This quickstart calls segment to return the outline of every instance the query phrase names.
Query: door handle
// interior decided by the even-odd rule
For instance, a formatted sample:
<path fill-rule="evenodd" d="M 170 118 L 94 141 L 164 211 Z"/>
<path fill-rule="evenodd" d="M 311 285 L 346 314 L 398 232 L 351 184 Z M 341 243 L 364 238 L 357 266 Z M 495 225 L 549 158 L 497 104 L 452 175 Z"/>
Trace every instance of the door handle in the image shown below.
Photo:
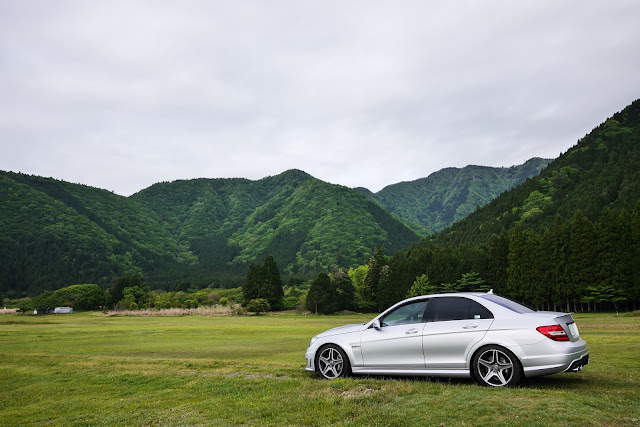
<path fill-rule="evenodd" d="M 474 329 L 478 327 L 478 324 L 470 324 L 463 326 L 463 329 Z"/>
<path fill-rule="evenodd" d="M 406 331 L 405 330 L 405 334 L 414 334 L 418 332 L 418 329 L 413 328 L 411 329 L 410 329 Z"/>

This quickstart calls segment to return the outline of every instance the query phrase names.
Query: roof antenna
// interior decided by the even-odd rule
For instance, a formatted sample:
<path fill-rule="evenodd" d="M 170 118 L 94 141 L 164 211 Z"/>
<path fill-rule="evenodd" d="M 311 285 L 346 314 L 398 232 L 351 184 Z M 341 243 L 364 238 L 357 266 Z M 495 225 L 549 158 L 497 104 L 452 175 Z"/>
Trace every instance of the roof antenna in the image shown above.
<path fill-rule="evenodd" d="M 490 289 L 487 293 L 487 294 L 491 295 L 495 294 L 493 292 L 493 289 Z"/>

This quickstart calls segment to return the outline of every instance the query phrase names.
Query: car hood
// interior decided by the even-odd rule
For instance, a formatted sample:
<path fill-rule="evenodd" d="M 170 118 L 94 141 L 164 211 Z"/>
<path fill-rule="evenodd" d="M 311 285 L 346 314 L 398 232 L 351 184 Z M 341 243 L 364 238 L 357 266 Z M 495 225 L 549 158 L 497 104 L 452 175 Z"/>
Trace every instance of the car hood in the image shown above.
<path fill-rule="evenodd" d="M 361 323 L 357 324 L 354 324 L 342 326 L 330 329 L 321 333 L 316 336 L 321 337 L 333 335 L 343 334 L 347 333 L 356 332 L 362 329 L 365 324 Z"/>

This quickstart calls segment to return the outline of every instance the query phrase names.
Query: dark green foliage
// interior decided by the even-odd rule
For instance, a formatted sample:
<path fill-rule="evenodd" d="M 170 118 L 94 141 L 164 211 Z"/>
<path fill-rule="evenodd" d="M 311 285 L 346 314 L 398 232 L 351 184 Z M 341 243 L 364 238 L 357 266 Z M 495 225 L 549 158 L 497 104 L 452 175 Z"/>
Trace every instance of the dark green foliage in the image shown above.
<path fill-rule="evenodd" d="M 77 310 L 89 310 L 96 309 L 103 306 L 105 302 L 105 293 L 101 287 L 96 284 L 81 284 L 79 285 L 73 285 L 54 291 L 54 292 L 60 299 L 61 305 L 71 307 Z"/>
<path fill-rule="evenodd" d="M 599 309 L 623 308 L 634 309 L 639 305 L 636 261 L 640 258 L 639 247 L 636 240 L 640 233 L 640 223 L 637 219 L 637 213 L 631 214 L 625 209 L 616 214 L 606 209 L 595 225 L 578 210 L 568 224 L 557 216 L 553 230 L 545 230 L 541 233 L 533 230 L 524 230 L 518 225 L 512 230 L 505 248 L 503 233 L 495 238 L 491 246 L 442 246 L 432 243 L 415 246 L 390 258 L 388 266 L 390 278 L 387 289 L 379 289 L 379 296 L 386 295 L 380 306 L 386 307 L 404 298 L 407 293 L 413 296 L 412 286 L 429 278 L 428 287 L 424 292 L 487 290 L 493 288 L 496 293 L 540 309 L 574 311 L 596 309 L 589 304 L 597 303 Z M 489 278 L 485 283 L 481 277 Z M 464 274 L 464 270 L 474 272 Z"/>
<path fill-rule="evenodd" d="M 626 207 L 631 210 L 640 198 L 640 99 L 600 125 L 542 170 L 538 176 L 530 178 L 512 190 L 501 195 L 483 207 L 439 234 L 435 239 L 439 244 L 466 244 L 489 243 L 494 235 L 498 235 L 504 229 L 510 232 L 517 223 L 523 230 L 530 229 L 542 234 L 546 227 L 551 230 L 558 215 L 566 220 L 572 217 L 579 208 L 592 223 L 598 220 L 604 208 L 609 206 L 615 213 Z"/>
<path fill-rule="evenodd" d="M 243 285 L 243 305 L 254 299 L 260 298 L 260 289 L 262 280 L 262 267 L 257 264 L 251 264 L 248 269 L 245 281 Z"/>
<path fill-rule="evenodd" d="M 351 189 L 322 182 L 301 171 L 291 170 L 275 176 L 256 181 L 241 179 L 204 179 L 156 184 L 131 197 L 156 212 L 168 225 L 170 230 L 182 241 L 189 241 L 191 250 L 196 254 L 201 264 L 206 264 L 211 271 L 237 274 L 246 270 L 251 263 L 271 254 L 285 273 L 301 273 L 307 275 L 327 270 L 333 265 L 349 267 L 358 265 L 371 254 L 370 248 L 380 243 L 386 253 L 392 253 L 419 239 L 417 235 L 379 206 Z"/>
<path fill-rule="evenodd" d="M 426 235 L 433 231 L 439 231 L 469 215 L 479 206 L 483 206 L 502 193 L 520 184 L 529 178 L 537 175 L 552 160 L 546 159 L 534 158 L 521 165 L 505 168 L 499 168 L 480 166 L 468 166 L 464 168 L 446 168 L 432 174 L 426 178 L 390 185 L 375 194 L 365 189 L 355 189 L 379 203 L 388 210 L 410 224 L 417 225 L 414 229 Z"/>
<path fill-rule="evenodd" d="M 319 314 L 330 314 L 336 312 L 340 307 L 338 292 L 331 282 L 329 275 L 325 273 L 320 273 L 314 280 L 308 293 L 306 299 L 306 308 L 310 311 Z"/>
<path fill-rule="evenodd" d="M 371 253 L 371 248 L 379 243 L 388 255 L 419 239 L 417 235 L 371 200 L 345 187 L 324 183 L 296 169 L 257 181 L 242 179 L 201 179 L 156 184 L 128 198 L 107 191 L 51 179 L 0 171 L 0 288 L 6 296 L 14 298 L 59 288 L 69 283 L 96 283 L 105 287 L 116 277 L 137 271 L 143 273 L 153 288 L 171 290 L 183 281 L 194 287 L 236 287 L 242 284 L 244 274 L 251 263 L 270 254 L 286 273 L 307 278 L 334 265 L 349 267 L 360 265 Z"/>
<path fill-rule="evenodd" d="M 132 274 L 114 278 L 108 292 L 109 298 L 108 303 L 113 306 L 125 298 L 124 291 L 127 288 L 131 288 L 136 287 L 140 289 L 148 290 L 148 288 L 143 277 L 137 272 Z"/>
<path fill-rule="evenodd" d="M 283 286 L 279 269 L 273 257 L 269 254 L 265 259 L 263 265 L 252 264 L 249 268 L 243 288 L 243 305 L 247 305 L 251 301 L 257 299 L 263 299 L 268 300 L 271 310 L 281 310 L 283 307 L 283 301 L 284 295 Z"/>
<path fill-rule="evenodd" d="M 279 269 L 274 259 L 270 254 L 265 259 L 262 269 L 263 283 L 262 296 L 269 302 L 271 309 L 276 310 L 282 309 L 282 299 L 284 298 L 283 285 Z"/>
<path fill-rule="evenodd" d="M 640 254 L 640 122 L 640 101 L 636 101 L 583 138 L 577 145 L 554 161 L 536 177 L 530 179 L 434 237 L 395 254 L 389 261 L 390 277 L 388 289 L 380 290 L 379 304 L 384 307 L 401 300 L 419 276 L 427 273 L 433 285 L 453 283 L 465 272 L 476 272 L 488 281 L 482 288 L 493 288 L 496 293 L 545 309 L 573 311 L 587 310 L 604 295 L 607 302 L 601 302 L 598 307 L 604 309 L 618 305 L 634 309 L 640 304 L 639 274 Z"/>
<path fill-rule="evenodd" d="M 431 294 L 437 292 L 437 288 L 431 285 L 427 274 L 424 274 L 418 277 L 417 277 L 413 284 L 407 293 L 406 297 L 409 298 L 418 296 Z"/>
<path fill-rule="evenodd" d="M 337 295 L 338 310 L 354 310 L 355 289 L 351 279 L 346 270 L 341 268 L 334 271 L 329 274 L 332 286 L 335 288 Z"/>
<path fill-rule="evenodd" d="M 270 305 L 267 299 L 261 298 L 253 299 L 247 302 L 245 307 L 247 311 L 257 314 L 270 311 L 272 307 Z"/>
<path fill-rule="evenodd" d="M 381 288 L 380 283 L 382 278 L 383 268 L 387 263 L 387 261 L 382 251 L 382 249 L 378 244 L 375 248 L 372 256 L 367 263 L 368 267 L 368 271 L 364 280 L 363 293 L 363 297 L 364 301 L 373 304 L 374 307 L 381 308 L 378 296 L 380 289 L 385 293 L 388 289 L 388 287 Z"/>

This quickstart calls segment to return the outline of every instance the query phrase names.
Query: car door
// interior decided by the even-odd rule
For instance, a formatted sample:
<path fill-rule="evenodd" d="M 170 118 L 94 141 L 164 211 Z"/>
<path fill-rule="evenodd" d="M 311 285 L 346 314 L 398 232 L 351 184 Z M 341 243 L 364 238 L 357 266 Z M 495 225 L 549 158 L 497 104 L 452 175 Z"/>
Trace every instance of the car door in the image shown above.
<path fill-rule="evenodd" d="M 367 368 L 396 369 L 409 369 L 424 368 L 424 356 L 422 342 L 422 334 L 425 323 L 424 318 L 427 300 L 412 302 L 399 307 L 388 313 L 380 319 L 380 328 L 369 327 L 361 334 L 361 351 L 363 358 L 363 363 Z"/>
<path fill-rule="evenodd" d="M 425 358 L 425 365 L 427 369 L 462 369 L 466 368 L 467 355 L 471 347 L 483 338 L 493 321 L 493 316 L 490 311 L 477 302 L 465 297 L 438 297 L 431 300 L 427 313 L 427 321 L 423 330 L 423 347 Z"/>

